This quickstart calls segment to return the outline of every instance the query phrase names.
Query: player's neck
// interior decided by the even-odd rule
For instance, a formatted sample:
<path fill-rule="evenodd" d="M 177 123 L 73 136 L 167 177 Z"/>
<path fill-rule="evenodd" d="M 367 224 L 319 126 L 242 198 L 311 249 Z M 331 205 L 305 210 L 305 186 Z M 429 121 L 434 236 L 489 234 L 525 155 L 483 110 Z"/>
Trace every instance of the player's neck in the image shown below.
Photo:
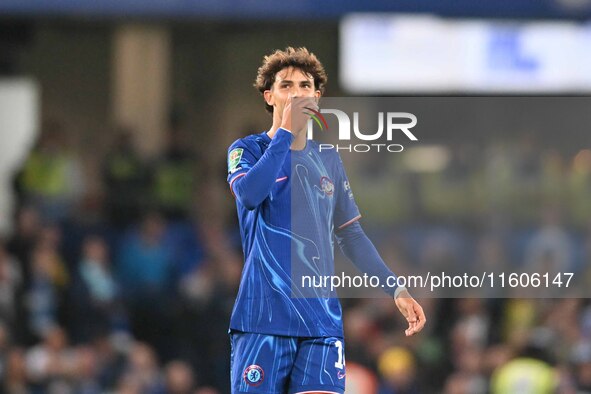
<path fill-rule="evenodd" d="M 307 134 L 305 131 L 301 131 L 296 137 L 293 141 L 290 148 L 293 150 L 301 150 L 305 149 L 307 142 Z"/>

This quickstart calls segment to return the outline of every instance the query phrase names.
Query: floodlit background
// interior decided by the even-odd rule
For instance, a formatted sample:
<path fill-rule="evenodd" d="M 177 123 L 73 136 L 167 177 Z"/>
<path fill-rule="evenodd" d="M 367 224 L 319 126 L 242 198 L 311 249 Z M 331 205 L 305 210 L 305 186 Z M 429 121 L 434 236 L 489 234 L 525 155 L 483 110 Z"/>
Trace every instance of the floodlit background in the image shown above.
<path fill-rule="evenodd" d="M 0 382 L 3 392 L 60 393 L 229 393 L 229 356 L 228 323 L 243 264 L 234 203 L 226 183 L 226 149 L 234 139 L 270 128 L 271 120 L 252 84 L 263 55 L 287 46 L 307 46 L 323 61 L 329 77 L 327 96 L 462 95 L 588 95 L 591 91 L 591 11 L 590 0 L 436 1 L 353 1 L 189 0 L 185 1 L 81 0 L 40 1 L 4 0 L 0 3 Z M 550 132 L 517 109 L 508 113 L 510 128 L 496 131 L 460 128 L 446 131 L 384 162 L 346 157 L 352 187 L 364 216 L 362 224 L 394 272 L 413 273 L 413 267 L 481 264 L 491 266 L 555 267 L 582 276 L 591 276 L 591 150 L 588 124 L 569 123 Z M 390 299 L 344 299 L 348 393 L 514 393 L 518 384 L 522 393 L 591 393 L 591 307 L 586 299 L 481 299 L 423 299 L 429 323 L 420 335 L 405 339 L 403 322 Z M 487 116 L 500 116 L 497 110 L 475 114 L 487 125 Z"/>

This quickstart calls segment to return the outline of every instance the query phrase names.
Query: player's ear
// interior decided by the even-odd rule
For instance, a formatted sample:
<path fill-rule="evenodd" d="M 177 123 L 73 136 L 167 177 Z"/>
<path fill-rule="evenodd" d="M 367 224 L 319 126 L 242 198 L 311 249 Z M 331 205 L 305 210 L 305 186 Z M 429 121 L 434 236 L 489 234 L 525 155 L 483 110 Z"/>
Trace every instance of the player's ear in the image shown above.
<path fill-rule="evenodd" d="M 274 105 L 274 101 L 273 92 L 270 90 L 266 90 L 263 92 L 263 96 L 266 102 L 269 106 L 273 106 Z"/>
<path fill-rule="evenodd" d="M 321 97 L 321 93 L 320 90 L 316 90 L 314 94 L 314 96 L 317 100 L 318 99 Z"/>

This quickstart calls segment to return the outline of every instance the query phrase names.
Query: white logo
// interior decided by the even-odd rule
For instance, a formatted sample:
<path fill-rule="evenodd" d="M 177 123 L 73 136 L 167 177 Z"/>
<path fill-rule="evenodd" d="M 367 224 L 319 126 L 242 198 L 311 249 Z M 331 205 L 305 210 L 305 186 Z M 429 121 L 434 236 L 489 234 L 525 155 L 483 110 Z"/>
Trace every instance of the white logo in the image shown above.
<path fill-rule="evenodd" d="M 394 137 L 394 132 L 402 132 L 410 141 L 418 141 L 418 138 L 410 131 L 417 123 L 417 118 L 414 114 L 406 112 L 378 112 L 378 127 L 377 131 L 368 132 L 360 129 L 359 120 L 359 112 L 353 112 L 353 127 L 351 127 L 351 121 L 348 115 L 343 111 L 335 109 L 321 109 L 320 114 L 331 114 L 335 115 L 338 123 L 338 137 L 339 141 L 350 141 L 352 137 L 351 129 L 356 138 L 363 141 L 375 141 L 381 139 L 385 131 L 387 141 L 392 141 Z M 399 144 L 358 144 L 346 145 L 320 144 L 319 150 L 326 149 L 333 149 L 360 152 L 367 152 L 371 150 L 377 150 L 378 152 L 382 149 L 391 152 L 400 152 L 405 148 Z M 308 130 L 307 135 L 308 139 L 313 139 L 313 119 L 308 120 Z"/>
<path fill-rule="evenodd" d="M 409 130 L 417 125 L 417 119 L 414 114 L 405 112 L 386 112 L 387 124 L 387 140 L 392 141 L 393 131 L 398 130 L 402 131 L 410 140 L 414 141 L 418 140 L 414 134 Z M 353 132 L 358 139 L 366 141 L 372 141 L 381 138 L 384 130 L 384 112 L 378 112 L 378 130 L 372 134 L 364 134 L 359 127 L 359 112 L 353 112 Z M 348 115 L 343 111 L 335 109 L 321 109 L 320 113 L 325 113 L 334 114 L 337 118 L 339 126 L 338 132 L 339 136 L 339 140 L 351 140 L 351 123 Z M 313 139 L 313 122 L 311 118 L 308 122 L 308 139 Z M 393 122 L 396 119 L 405 119 L 409 121 L 405 123 Z"/>

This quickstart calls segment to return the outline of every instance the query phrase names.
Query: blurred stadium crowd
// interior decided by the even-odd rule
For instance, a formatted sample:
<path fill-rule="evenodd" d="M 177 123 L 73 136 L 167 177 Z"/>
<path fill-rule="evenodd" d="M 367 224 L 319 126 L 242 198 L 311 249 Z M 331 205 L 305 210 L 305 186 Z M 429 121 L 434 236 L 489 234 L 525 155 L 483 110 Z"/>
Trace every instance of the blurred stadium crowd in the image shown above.
<path fill-rule="evenodd" d="M 219 149 L 219 163 L 208 163 L 198 156 L 183 131 L 173 130 L 160 157 L 148 161 L 137 152 L 132 133 L 123 129 L 107 152 L 96 152 L 97 162 L 90 166 L 81 158 L 79 149 L 71 145 L 59 122 L 48 122 L 14 183 L 19 202 L 13 234 L 0 242 L 0 382 L 5 393 L 173 393 L 212 394 L 229 392 L 229 358 L 228 321 L 243 265 L 231 194 L 220 186 L 225 176 L 225 150 Z M 382 169 L 360 162 L 356 171 L 367 176 L 350 176 L 353 189 L 364 189 L 368 178 L 387 177 L 408 196 L 373 188 L 375 193 L 389 193 L 397 204 L 372 210 L 371 194 L 361 208 L 367 220 L 363 224 L 385 259 L 398 274 L 411 273 L 415 267 L 478 263 L 499 267 L 540 263 L 591 276 L 591 221 L 588 209 L 591 195 L 591 151 L 582 151 L 570 156 L 553 150 L 537 156 L 526 142 L 513 148 L 485 152 L 457 147 L 450 165 L 438 174 L 413 174 L 397 162 Z M 527 393 L 591 393 L 591 308 L 587 299 L 422 299 L 429 322 L 424 332 L 412 338 L 403 337 L 404 324 L 390 299 L 344 299 L 348 392 L 390 394 L 413 393 L 506 393 L 512 383 L 520 380 Z M 469 204 L 486 183 L 496 192 L 492 200 L 476 206 Z"/>

